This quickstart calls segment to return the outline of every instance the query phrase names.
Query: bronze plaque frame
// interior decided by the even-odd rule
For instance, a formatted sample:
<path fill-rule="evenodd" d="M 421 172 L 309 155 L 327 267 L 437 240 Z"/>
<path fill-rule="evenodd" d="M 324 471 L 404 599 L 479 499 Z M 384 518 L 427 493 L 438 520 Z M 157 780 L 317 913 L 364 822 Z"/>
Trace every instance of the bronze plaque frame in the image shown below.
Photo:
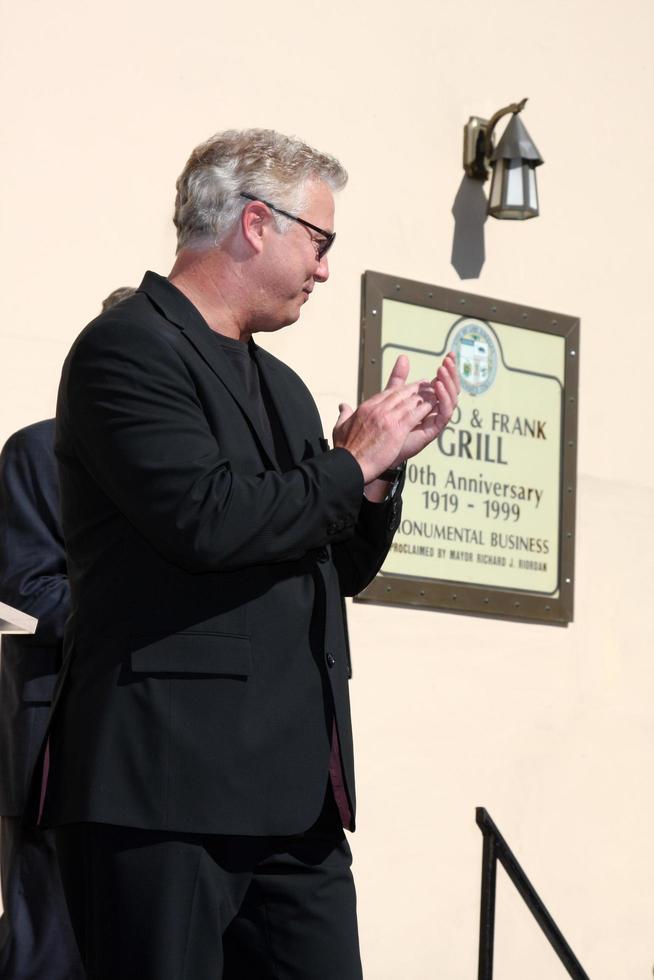
<path fill-rule="evenodd" d="M 384 300 L 393 300 L 450 314 L 485 321 L 491 331 L 493 323 L 561 337 L 564 342 L 564 366 L 561 396 L 561 412 L 558 529 L 558 570 L 557 589 L 552 593 L 525 591 L 439 579 L 386 573 L 383 569 L 355 601 L 434 609 L 527 622 L 566 625 L 573 620 L 579 357 L 580 323 L 578 318 L 374 272 L 366 271 L 362 277 L 361 322 L 359 376 L 359 402 L 380 391 L 386 379 L 381 378 L 382 348 L 382 316 Z M 433 352 L 440 360 L 447 351 L 443 350 Z"/>

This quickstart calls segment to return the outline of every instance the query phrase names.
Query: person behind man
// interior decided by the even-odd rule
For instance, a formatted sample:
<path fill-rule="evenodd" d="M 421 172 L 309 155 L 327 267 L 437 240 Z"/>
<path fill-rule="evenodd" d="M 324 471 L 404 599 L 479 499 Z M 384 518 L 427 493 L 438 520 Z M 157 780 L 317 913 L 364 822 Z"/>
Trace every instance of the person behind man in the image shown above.
<path fill-rule="evenodd" d="M 25 827 L 22 820 L 30 776 L 45 729 L 54 685 L 60 667 L 64 626 L 70 607 L 66 560 L 60 516 L 58 479 L 54 449 L 55 419 L 48 419 L 20 429 L 9 438 L 0 455 L 0 600 L 39 619 L 35 636 L 8 635 L 3 637 L 0 658 L 0 864 L 4 913 L 0 924 L 0 976 L 5 980 L 81 980 L 84 976 L 59 877 L 53 832 Z M 135 292 L 126 286 L 112 292 L 102 304 L 103 311 Z"/>
<path fill-rule="evenodd" d="M 118 287 L 114 290 L 102 301 L 101 308 L 101 312 L 105 312 L 124 300 L 132 296 L 136 291 L 134 287 Z"/>
<path fill-rule="evenodd" d="M 456 404 L 458 380 L 451 354 L 431 382 L 407 384 L 409 361 L 399 357 L 385 390 L 354 409 L 343 403 L 328 449 L 313 399 L 298 375 L 255 343 L 252 337 L 295 323 L 316 286 L 329 278 L 327 253 L 335 238 L 333 193 L 344 186 L 347 174 L 334 158 L 270 130 L 220 133 L 194 150 L 176 186 L 177 258 L 168 279 L 148 272 L 135 296 L 92 322 L 75 342 L 63 369 L 57 413 L 57 444 L 72 595 L 64 674 L 52 716 L 50 776 L 42 819 L 55 827 L 64 888 L 90 980 L 215 980 L 219 979 L 354 980 L 361 977 L 351 859 L 342 825 L 354 829 L 355 797 L 348 691 L 348 658 L 342 596 L 358 593 L 378 573 L 399 520 L 403 463 L 442 432 Z"/>

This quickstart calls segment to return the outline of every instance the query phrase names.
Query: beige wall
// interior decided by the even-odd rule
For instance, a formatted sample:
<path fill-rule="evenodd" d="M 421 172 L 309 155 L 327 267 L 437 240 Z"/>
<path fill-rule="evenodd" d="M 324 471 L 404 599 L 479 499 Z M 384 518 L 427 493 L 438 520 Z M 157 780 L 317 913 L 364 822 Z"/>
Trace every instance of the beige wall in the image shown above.
<path fill-rule="evenodd" d="M 17 427 L 53 413 L 59 368 L 71 341 L 111 288 L 137 283 L 146 267 L 166 273 L 172 261 L 171 213 L 174 181 L 194 143 L 227 126 L 265 125 L 295 133 L 341 156 L 352 176 L 339 205 L 331 283 L 317 291 L 300 323 L 271 339 L 269 346 L 308 379 L 329 428 L 341 398 L 356 398 L 360 272 L 368 268 L 577 315 L 582 319 L 579 516 L 575 623 L 567 630 L 368 606 L 351 606 L 360 811 L 355 853 L 367 980 L 475 977 L 481 837 L 474 823 L 474 806 L 485 804 L 507 837 L 593 980 L 650 977 L 654 956 L 653 730 L 652 577 L 654 482 L 651 429 L 651 271 L 653 228 L 651 41 L 654 13 L 650 0 L 555 0 L 538 6 L 519 0 L 390 3 L 386 0 L 236 4 L 118 0 L 111 4 L 2 0 L 0 83 L 3 91 L 2 214 L 3 286 L 0 295 L 0 441 Z M 461 284 L 450 263 L 453 201 L 460 182 L 461 128 L 469 114 L 482 114 L 529 95 L 524 119 L 547 163 L 539 172 L 542 217 L 523 224 L 490 221 L 486 227 L 486 263 L 478 280 Z M 561 977 L 564 972 L 506 881 L 499 881 L 497 975 L 509 980 Z"/>

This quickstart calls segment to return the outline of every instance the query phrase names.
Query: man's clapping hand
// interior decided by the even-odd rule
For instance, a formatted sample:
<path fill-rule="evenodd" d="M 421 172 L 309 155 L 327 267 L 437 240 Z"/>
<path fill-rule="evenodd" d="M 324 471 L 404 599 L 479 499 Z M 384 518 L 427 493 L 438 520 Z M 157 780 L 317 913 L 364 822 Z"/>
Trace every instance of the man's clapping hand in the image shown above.
<path fill-rule="evenodd" d="M 420 452 L 440 434 L 449 422 L 457 403 L 460 386 L 454 353 L 449 352 L 432 381 L 407 384 L 409 361 L 405 355 L 399 355 L 384 390 L 365 401 L 355 410 L 345 403 L 341 404 L 339 417 L 333 431 L 333 445 L 350 451 L 361 467 L 366 488 L 386 470 L 397 466 Z"/>

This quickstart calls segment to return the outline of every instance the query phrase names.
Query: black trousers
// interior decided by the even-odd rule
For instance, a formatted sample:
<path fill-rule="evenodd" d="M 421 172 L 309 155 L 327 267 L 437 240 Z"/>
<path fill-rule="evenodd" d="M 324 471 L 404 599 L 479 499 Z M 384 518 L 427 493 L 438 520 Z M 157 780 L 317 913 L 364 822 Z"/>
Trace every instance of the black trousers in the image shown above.
<path fill-rule="evenodd" d="M 84 980 L 84 974 L 69 918 L 57 864 L 53 831 L 42 831 L 23 827 L 21 817 L 2 817 L 0 824 L 0 862 L 2 874 L 2 893 L 4 910 L 0 932 L 0 980 Z"/>
<path fill-rule="evenodd" d="M 316 824 L 301 836 L 261 838 L 167 833 L 91 823 L 64 826 L 56 830 L 58 856 L 70 912 L 89 980 L 287 980 L 361 980 L 354 884 L 351 873 L 351 854 L 331 799 Z"/>

